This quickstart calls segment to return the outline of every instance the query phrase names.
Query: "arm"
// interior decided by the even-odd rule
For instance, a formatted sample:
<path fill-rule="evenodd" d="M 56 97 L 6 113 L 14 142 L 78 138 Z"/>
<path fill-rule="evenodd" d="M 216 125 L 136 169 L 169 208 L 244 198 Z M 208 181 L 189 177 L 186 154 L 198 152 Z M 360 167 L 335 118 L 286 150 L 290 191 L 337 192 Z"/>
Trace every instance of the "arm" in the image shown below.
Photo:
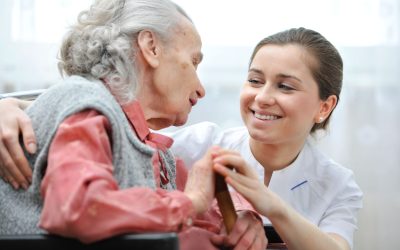
<path fill-rule="evenodd" d="M 288 205 L 275 194 L 268 189 L 259 179 L 257 174 L 254 170 L 247 166 L 245 161 L 238 154 L 231 151 L 225 151 L 221 150 L 218 157 L 214 159 L 214 170 L 226 177 L 227 182 L 246 198 L 255 208 L 260 213 L 268 217 L 276 230 L 288 247 L 288 249 L 307 249 L 311 250 L 316 249 L 348 250 L 350 247 L 346 240 L 337 234 L 324 232 L 308 221 Z M 232 171 L 224 166 L 228 165 L 233 166 L 237 172 Z"/>
<path fill-rule="evenodd" d="M 91 242 L 119 234 L 129 232 L 164 231 L 178 231 L 189 222 L 196 212 L 202 212 L 212 198 L 200 186 L 206 184 L 212 173 L 210 166 L 211 158 L 202 160 L 208 162 L 208 172 L 205 164 L 198 163 L 189 176 L 189 181 L 192 185 L 186 185 L 185 193 L 178 191 L 168 192 L 158 188 L 154 190 L 144 187 L 136 187 L 120 190 L 113 176 L 112 156 L 107 129 L 109 127 L 108 122 L 105 118 L 94 111 L 86 111 L 70 117 L 61 124 L 54 138 L 49 151 L 48 164 L 45 176 L 42 182 L 41 191 L 45 202 L 40 221 L 40 226 L 50 232 L 77 238 L 85 242 Z M 194 180 L 190 175 L 197 175 Z M 201 174 L 207 178 L 201 178 Z M 207 192 L 212 193 L 213 189 Z"/>
<path fill-rule="evenodd" d="M 23 111 L 23 110 L 32 103 L 28 101 L 24 101 L 12 98 L 7 98 L 0 101 L 0 175 L 4 180 L 12 185 L 16 189 L 22 187 L 26 190 L 31 181 L 32 172 L 19 141 L 19 136 L 21 132 L 24 145 L 26 149 L 29 153 L 35 153 L 36 149 L 36 141 L 30 119 Z"/>

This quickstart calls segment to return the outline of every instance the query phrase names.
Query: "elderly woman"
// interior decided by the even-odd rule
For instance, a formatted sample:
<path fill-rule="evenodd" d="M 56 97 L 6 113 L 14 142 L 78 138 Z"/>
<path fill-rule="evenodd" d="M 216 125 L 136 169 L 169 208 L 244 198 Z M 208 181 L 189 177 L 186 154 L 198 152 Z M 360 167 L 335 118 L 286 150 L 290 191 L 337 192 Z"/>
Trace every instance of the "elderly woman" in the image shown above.
<path fill-rule="evenodd" d="M 149 129 L 155 130 L 185 123 L 192 108 L 205 93 L 195 71 L 202 58 L 200 38 L 193 24 L 185 12 L 175 4 L 167 0 L 101 0 L 95 2 L 88 11 L 83 11 L 62 44 L 59 67 L 66 77 L 63 82 L 51 88 L 37 99 L 27 110 L 37 137 L 37 151 L 27 159 L 34 169 L 29 190 L 23 193 L 11 190 L 11 186 L 0 182 L 0 233 L 7 234 L 49 232 L 90 242 L 127 232 L 166 231 L 180 232 L 181 248 L 193 249 L 194 245 L 202 249 L 214 248 L 210 240 L 214 235 L 214 242 L 221 242 L 221 238 L 214 234 L 220 232 L 220 217 L 218 211 L 210 210 L 201 217 L 209 221 L 198 222 L 209 230 L 191 226 L 196 216 L 207 211 L 214 197 L 214 188 L 212 168 L 212 150 L 208 151 L 202 159 L 194 164 L 183 192 L 177 190 L 176 177 L 185 178 L 184 168 L 176 168 L 175 160 L 168 148 L 173 143 L 170 138 L 153 133 Z M 265 248 L 266 242 L 261 222 L 250 212 L 244 212 L 225 241 L 239 249 Z"/>

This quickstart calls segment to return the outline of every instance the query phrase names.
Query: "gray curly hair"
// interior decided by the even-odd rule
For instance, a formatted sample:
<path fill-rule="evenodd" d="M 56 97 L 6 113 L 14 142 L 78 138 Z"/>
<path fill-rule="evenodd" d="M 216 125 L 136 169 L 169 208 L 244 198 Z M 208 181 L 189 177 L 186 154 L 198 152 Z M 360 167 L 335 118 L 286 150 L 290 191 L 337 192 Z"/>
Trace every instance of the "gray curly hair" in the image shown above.
<path fill-rule="evenodd" d="M 165 43 L 170 42 L 173 36 L 171 30 L 179 24 L 179 19 L 183 16 L 192 21 L 181 7 L 168 0 L 96 0 L 92 5 L 89 10 L 83 11 L 79 14 L 77 23 L 73 25 L 65 37 L 60 50 L 60 60 L 58 64 L 61 75 L 79 75 L 89 79 L 107 79 L 106 86 L 121 104 L 134 100 L 137 84 L 137 69 L 135 64 L 136 40 L 140 31 L 147 29 L 152 31 Z"/>

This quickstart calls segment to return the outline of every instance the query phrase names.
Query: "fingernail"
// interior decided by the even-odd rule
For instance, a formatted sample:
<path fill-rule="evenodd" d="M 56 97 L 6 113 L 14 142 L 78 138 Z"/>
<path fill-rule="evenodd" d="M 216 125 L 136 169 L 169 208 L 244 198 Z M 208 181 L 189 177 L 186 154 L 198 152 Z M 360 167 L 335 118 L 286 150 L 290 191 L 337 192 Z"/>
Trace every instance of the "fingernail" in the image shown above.
<path fill-rule="evenodd" d="M 30 185 L 32 182 L 32 176 L 29 176 L 27 177 Z"/>
<path fill-rule="evenodd" d="M 27 190 L 28 188 L 28 184 L 26 183 L 22 183 L 22 186 L 24 190 Z"/>
<path fill-rule="evenodd" d="M 32 153 L 35 153 L 36 151 L 36 147 L 35 143 L 29 143 L 27 147 L 28 151 Z"/>
<path fill-rule="evenodd" d="M 14 181 L 12 181 L 12 186 L 15 187 L 13 188 L 17 190 L 19 187 L 19 185 Z"/>

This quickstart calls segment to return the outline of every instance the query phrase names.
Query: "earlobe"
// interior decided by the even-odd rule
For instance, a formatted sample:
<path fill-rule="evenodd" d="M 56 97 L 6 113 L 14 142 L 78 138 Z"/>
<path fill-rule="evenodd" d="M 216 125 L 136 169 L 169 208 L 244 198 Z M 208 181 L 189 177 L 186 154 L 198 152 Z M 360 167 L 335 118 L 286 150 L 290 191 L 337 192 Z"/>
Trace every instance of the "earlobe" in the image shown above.
<path fill-rule="evenodd" d="M 322 123 L 329 115 L 336 106 L 337 102 L 337 97 L 334 95 L 330 95 L 325 101 L 321 101 L 320 110 L 315 119 L 316 123 Z"/>
<path fill-rule="evenodd" d="M 137 40 L 138 42 L 138 47 L 142 54 L 146 62 L 153 68 L 158 67 L 159 63 L 159 43 L 157 38 L 155 34 L 151 31 L 147 30 L 142 30 L 144 31 L 139 32 Z"/>

